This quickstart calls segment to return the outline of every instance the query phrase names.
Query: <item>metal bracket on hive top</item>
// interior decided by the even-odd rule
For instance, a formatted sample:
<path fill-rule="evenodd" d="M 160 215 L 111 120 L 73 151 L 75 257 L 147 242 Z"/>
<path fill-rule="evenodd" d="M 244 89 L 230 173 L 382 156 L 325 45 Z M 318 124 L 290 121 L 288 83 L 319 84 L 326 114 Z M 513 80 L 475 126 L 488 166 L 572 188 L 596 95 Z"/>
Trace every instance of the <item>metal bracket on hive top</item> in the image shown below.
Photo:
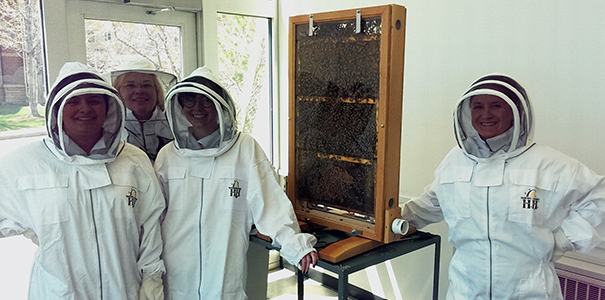
<path fill-rule="evenodd" d="M 361 31 L 361 10 L 358 9 L 356 12 L 356 26 L 355 33 L 359 34 Z"/>
<path fill-rule="evenodd" d="M 309 15 L 309 21 L 308 36 L 313 36 L 313 15 Z"/>

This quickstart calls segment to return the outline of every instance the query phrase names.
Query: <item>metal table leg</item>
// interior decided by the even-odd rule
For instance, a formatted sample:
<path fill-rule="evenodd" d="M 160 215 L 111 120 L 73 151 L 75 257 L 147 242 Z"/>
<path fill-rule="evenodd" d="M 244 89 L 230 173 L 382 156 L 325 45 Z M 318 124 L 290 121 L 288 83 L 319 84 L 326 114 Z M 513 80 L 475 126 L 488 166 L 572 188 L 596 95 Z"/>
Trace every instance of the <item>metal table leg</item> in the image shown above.
<path fill-rule="evenodd" d="M 440 236 L 436 236 L 437 240 L 434 245 L 435 245 L 434 266 L 434 272 L 433 291 L 433 300 L 438 300 L 439 279 L 440 261 Z"/>
<path fill-rule="evenodd" d="M 304 298 L 304 275 L 300 269 L 296 268 L 297 280 L 297 286 L 298 296 L 298 300 L 303 300 Z"/>
<path fill-rule="evenodd" d="M 338 299 L 341 300 L 346 300 L 348 299 L 349 291 L 348 274 L 339 274 L 338 277 Z"/>

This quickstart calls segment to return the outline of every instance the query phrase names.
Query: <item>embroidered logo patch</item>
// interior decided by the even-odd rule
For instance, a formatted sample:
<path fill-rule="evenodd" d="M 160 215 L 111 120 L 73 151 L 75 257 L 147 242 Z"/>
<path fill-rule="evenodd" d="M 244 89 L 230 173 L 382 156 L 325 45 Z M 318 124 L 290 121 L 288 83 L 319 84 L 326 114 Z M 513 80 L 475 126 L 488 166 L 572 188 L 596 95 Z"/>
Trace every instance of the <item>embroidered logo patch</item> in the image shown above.
<path fill-rule="evenodd" d="M 535 189 L 530 189 L 526 194 L 525 196 L 521 197 L 524 209 L 534 209 L 534 210 L 538 209 L 538 205 L 540 198 L 537 197 Z"/>
<path fill-rule="evenodd" d="M 137 192 L 133 187 L 130 192 L 126 195 L 128 202 L 128 206 L 130 206 L 134 208 L 136 203 L 138 200 L 136 196 Z"/>
<path fill-rule="evenodd" d="M 234 181 L 231 187 L 229 187 L 230 191 L 230 196 L 237 198 L 240 196 L 241 188 L 239 187 L 239 183 L 238 181 Z"/>

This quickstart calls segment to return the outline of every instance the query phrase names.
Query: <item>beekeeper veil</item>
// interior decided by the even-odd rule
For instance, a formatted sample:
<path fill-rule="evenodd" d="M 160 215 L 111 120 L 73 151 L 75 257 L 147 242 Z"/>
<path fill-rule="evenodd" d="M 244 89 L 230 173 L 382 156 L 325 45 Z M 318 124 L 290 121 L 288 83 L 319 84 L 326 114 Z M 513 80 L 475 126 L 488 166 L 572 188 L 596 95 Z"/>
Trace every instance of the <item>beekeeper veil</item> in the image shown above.
<path fill-rule="evenodd" d="M 124 121 L 124 108 L 118 92 L 95 70 L 79 62 L 68 62 L 61 69 L 58 76 L 49 93 L 46 104 L 46 124 L 48 136 L 47 140 L 52 141 L 55 147 L 49 147 L 58 157 L 71 161 L 83 161 L 83 154 L 73 152 L 74 147 L 65 132 L 63 126 L 63 110 L 66 103 L 73 97 L 90 94 L 96 94 L 103 95 L 107 105 L 106 116 L 103 126 L 104 131 L 102 138 L 105 146 L 95 150 L 85 157 L 84 161 L 97 160 L 113 160 L 117 154 L 121 145 L 120 134 Z"/>
<path fill-rule="evenodd" d="M 488 158 L 497 153 L 501 153 L 508 156 L 521 152 L 515 150 L 528 148 L 532 143 L 533 129 L 533 116 L 530 102 L 525 90 L 520 84 L 510 77 L 502 74 L 489 74 L 480 78 L 473 82 L 459 100 L 454 111 L 454 123 L 456 139 L 460 148 L 470 155 L 480 158 Z M 491 95 L 496 96 L 504 100 L 512 109 L 514 119 L 512 127 L 500 135 L 490 138 L 484 141 L 472 125 L 471 108 L 471 98 L 477 95 Z"/>
<path fill-rule="evenodd" d="M 236 124 L 236 112 L 233 100 L 226 89 L 222 86 L 211 70 L 207 67 L 200 67 L 170 89 L 166 97 L 166 113 L 169 124 L 175 138 L 174 143 L 175 147 L 180 150 L 191 155 L 218 156 L 229 150 L 237 139 L 238 135 Z M 192 124 L 187 119 L 183 112 L 183 108 L 179 103 L 179 96 L 185 93 L 190 94 L 200 94 L 211 100 L 216 110 L 217 114 L 218 130 L 214 133 L 218 140 L 210 147 L 200 149 L 191 133 Z"/>

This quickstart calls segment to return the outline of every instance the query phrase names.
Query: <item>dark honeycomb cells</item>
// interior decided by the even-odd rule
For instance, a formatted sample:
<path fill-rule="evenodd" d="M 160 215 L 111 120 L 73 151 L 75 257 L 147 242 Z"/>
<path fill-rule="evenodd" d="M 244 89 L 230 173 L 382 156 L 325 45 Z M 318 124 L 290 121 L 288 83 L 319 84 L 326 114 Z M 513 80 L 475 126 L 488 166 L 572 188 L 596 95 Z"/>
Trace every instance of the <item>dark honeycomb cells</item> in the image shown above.
<path fill-rule="evenodd" d="M 377 136 L 376 127 L 376 104 L 353 104 L 334 100 L 318 101 L 308 100 L 298 102 L 296 123 L 297 182 L 296 186 L 300 196 L 311 202 L 321 203 L 327 206 L 334 207 L 369 215 L 374 214 L 374 192 Z M 345 161 L 333 156 L 339 156 L 355 162 Z"/>
<path fill-rule="evenodd" d="M 296 131 L 296 149 L 313 150 L 320 153 L 375 160 L 376 156 L 377 135 L 376 128 L 376 106 L 372 104 L 351 104 L 336 100 L 315 101 L 314 100 L 298 101 L 297 106 Z"/>
<path fill-rule="evenodd" d="M 371 33 L 356 34 L 350 25 L 354 24 L 354 20 L 318 23 L 319 28 L 324 28 L 321 35 L 310 37 L 298 34 L 296 56 L 296 132 L 297 146 L 306 149 L 314 149 L 318 152 L 371 159 L 376 157 L 376 108 L 379 96 L 380 50 L 379 26 L 379 18 L 364 22 L 366 28 L 372 28 Z M 329 29 L 337 32 L 328 35 Z M 298 25 L 300 31 L 305 25 Z"/>
<path fill-rule="evenodd" d="M 297 176 L 296 181 L 297 197 L 304 200 L 367 215 L 374 215 L 374 189 L 376 177 L 377 137 L 377 111 L 380 83 L 380 18 L 362 19 L 362 33 L 355 34 L 355 20 L 315 23 L 312 36 L 308 35 L 308 24 L 298 25 L 295 52 L 295 143 Z"/>
<path fill-rule="evenodd" d="M 312 40 L 304 42 L 297 42 L 296 65 L 296 96 L 312 96 L 333 97 L 345 99 L 355 99 L 378 98 L 380 70 L 380 39 L 373 36 L 371 40 L 366 41 L 361 38 L 355 38 L 351 41 L 347 40 L 344 44 L 332 42 L 324 43 L 318 40 Z"/>
<path fill-rule="evenodd" d="M 360 213 L 366 215 L 374 216 L 374 202 L 375 164 L 370 164 L 346 161 L 318 156 L 317 154 L 310 151 L 297 151 L 297 171 L 299 175 L 296 182 L 298 198 L 309 202 Z"/>
<path fill-rule="evenodd" d="M 314 37 L 303 34 L 308 31 L 308 24 L 297 25 L 296 56 L 296 96 L 320 96 L 361 99 L 368 98 L 378 98 L 380 71 L 380 18 L 368 18 L 362 22 L 362 33 L 355 34 L 355 20 L 346 20 L 338 22 L 329 22 L 317 23 Z"/>

